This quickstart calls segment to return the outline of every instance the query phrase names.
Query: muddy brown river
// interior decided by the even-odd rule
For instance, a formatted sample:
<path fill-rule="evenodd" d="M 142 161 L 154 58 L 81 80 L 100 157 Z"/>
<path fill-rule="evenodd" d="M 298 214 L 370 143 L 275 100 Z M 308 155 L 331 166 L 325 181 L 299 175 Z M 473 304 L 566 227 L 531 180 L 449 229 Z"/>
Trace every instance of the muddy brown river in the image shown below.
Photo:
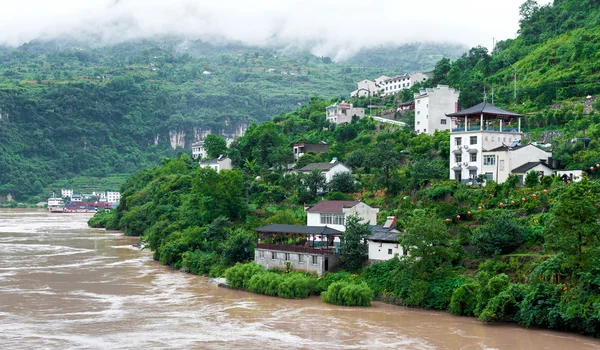
<path fill-rule="evenodd" d="M 286 300 L 219 288 L 205 278 L 173 271 L 152 260 L 150 252 L 138 250 L 131 245 L 138 240 L 118 233 L 87 227 L 88 214 L 49 214 L 41 210 L 22 210 L 0 209 L 0 349 L 337 349 L 600 349 L 600 340 L 572 334 L 541 330 L 528 330 L 516 326 L 483 324 L 474 319 L 377 303 L 372 308 L 351 308 L 328 305 L 315 298 L 304 300 Z"/>

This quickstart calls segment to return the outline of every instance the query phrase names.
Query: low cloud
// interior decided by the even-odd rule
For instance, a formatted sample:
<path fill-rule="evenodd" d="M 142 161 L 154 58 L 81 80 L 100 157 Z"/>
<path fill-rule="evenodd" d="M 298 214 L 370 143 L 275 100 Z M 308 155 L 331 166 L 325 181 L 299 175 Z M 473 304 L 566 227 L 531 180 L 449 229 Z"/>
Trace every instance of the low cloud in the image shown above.
<path fill-rule="evenodd" d="M 339 60 L 350 56 L 362 48 L 422 41 L 451 42 L 473 46 L 480 45 L 491 47 L 493 38 L 502 39 L 514 37 L 518 28 L 518 7 L 523 0 L 488 1 L 474 0 L 432 0 L 428 2 L 384 0 L 377 2 L 330 0 L 326 1 L 308 0 L 234 0 L 212 1 L 177 0 L 7 0 L 0 13 L 0 43 L 14 46 L 36 39 L 53 39 L 67 36 L 109 44 L 136 39 L 175 36 L 215 42 L 237 41 L 250 45 L 266 46 L 275 45 L 291 45 L 308 49 L 316 55 L 326 55 Z"/>

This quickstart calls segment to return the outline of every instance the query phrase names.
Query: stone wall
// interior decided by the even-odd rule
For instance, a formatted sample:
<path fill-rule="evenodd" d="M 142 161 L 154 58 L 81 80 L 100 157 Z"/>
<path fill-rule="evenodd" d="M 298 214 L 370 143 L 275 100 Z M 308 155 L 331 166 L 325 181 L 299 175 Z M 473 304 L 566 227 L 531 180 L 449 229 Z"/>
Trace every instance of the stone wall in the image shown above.
<path fill-rule="evenodd" d="M 314 272 L 321 276 L 325 271 L 325 258 L 328 262 L 328 271 L 336 270 L 340 262 L 340 256 L 336 254 L 324 254 L 326 255 L 292 252 L 278 251 L 274 250 L 262 249 L 257 248 L 255 251 L 255 257 L 254 261 L 265 269 L 275 268 L 286 269 L 286 262 L 289 262 L 292 269 Z"/>

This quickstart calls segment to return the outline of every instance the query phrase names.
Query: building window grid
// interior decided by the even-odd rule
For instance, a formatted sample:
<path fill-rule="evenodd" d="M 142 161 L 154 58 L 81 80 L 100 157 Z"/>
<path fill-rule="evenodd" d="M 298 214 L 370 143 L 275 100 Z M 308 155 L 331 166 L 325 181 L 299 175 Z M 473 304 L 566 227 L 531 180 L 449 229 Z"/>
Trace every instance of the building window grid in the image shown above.
<path fill-rule="evenodd" d="M 495 156 L 491 155 L 484 155 L 483 160 L 483 165 L 488 165 L 492 166 L 495 165 Z"/>
<path fill-rule="evenodd" d="M 320 222 L 321 224 L 330 225 L 345 225 L 345 215 L 343 214 L 321 214 L 320 218 Z"/>
<path fill-rule="evenodd" d="M 304 263 L 304 255 L 300 254 L 298 254 L 298 262 L 300 263 Z"/>
<path fill-rule="evenodd" d="M 470 145 L 476 145 L 477 143 L 477 136 L 471 136 L 470 139 Z"/>
<path fill-rule="evenodd" d="M 462 155 L 460 154 L 456 154 L 455 157 L 455 162 L 457 163 L 461 163 L 462 161 Z"/>
<path fill-rule="evenodd" d="M 473 153 L 471 153 L 470 156 L 470 161 L 472 162 L 476 162 L 477 160 L 477 154 Z"/>
<path fill-rule="evenodd" d="M 447 120 L 443 119 L 441 121 L 440 119 L 440 124 L 445 125 L 446 125 Z"/>
<path fill-rule="evenodd" d="M 315 255 L 313 255 L 312 258 L 312 264 L 315 265 L 318 263 L 318 257 Z"/>
<path fill-rule="evenodd" d="M 455 137 L 455 145 L 457 146 L 461 146 L 462 144 L 462 139 L 461 137 L 457 137 L 456 139 Z"/>

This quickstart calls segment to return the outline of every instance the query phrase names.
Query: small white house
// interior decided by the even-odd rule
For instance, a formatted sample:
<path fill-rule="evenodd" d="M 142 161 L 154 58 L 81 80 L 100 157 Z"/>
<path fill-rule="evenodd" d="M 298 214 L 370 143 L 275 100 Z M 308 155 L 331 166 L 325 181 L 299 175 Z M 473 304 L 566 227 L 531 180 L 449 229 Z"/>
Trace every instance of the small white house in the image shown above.
<path fill-rule="evenodd" d="M 523 145 L 515 144 L 511 146 L 504 145 L 490 150 L 483 150 L 482 158 L 481 171 L 489 179 L 502 183 L 507 180 L 510 174 L 514 174 L 520 177 L 523 183 L 525 175 L 528 171 L 535 170 L 539 171 L 540 175 L 551 176 L 555 171 L 548 165 L 551 163 L 552 153 L 543 150 L 531 144 Z"/>
<path fill-rule="evenodd" d="M 355 201 L 348 201 L 334 200 L 332 201 L 322 201 L 306 209 L 307 215 L 307 226 L 326 226 L 340 231 L 345 232 L 346 228 L 346 221 L 349 216 L 355 215 L 361 218 L 360 222 L 375 226 L 377 218 L 378 208 L 373 208 L 363 202 Z"/>
<path fill-rule="evenodd" d="M 360 119 L 365 116 L 365 108 L 355 107 L 353 105 L 344 101 L 343 102 L 326 107 L 326 117 L 327 121 L 337 124 L 350 123 L 354 115 Z"/>
<path fill-rule="evenodd" d="M 233 168 L 231 159 L 222 155 L 217 158 L 210 159 L 203 161 L 200 162 L 200 166 L 205 167 L 210 167 L 216 171 L 218 172 L 221 170 L 232 170 Z"/>
<path fill-rule="evenodd" d="M 401 233 L 396 227 L 396 218 L 392 216 L 387 218 L 386 223 L 381 226 L 371 226 L 372 233 L 368 238 L 368 258 L 369 262 L 377 262 L 389 260 L 396 255 L 400 256 L 407 255 L 407 252 L 403 250 L 402 246 L 399 244 L 399 240 Z"/>
<path fill-rule="evenodd" d="M 73 189 L 61 189 L 61 197 L 64 198 L 71 198 L 73 195 Z"/>
<path fill-rule="evenodd" d="M 458 111 L 458 100 L 460 93 L 454 89 L 446 85 L 439 85 L 434 88 L 428 88 L 414 94 L 415 118 L 415 133 L 426 133 L 432 136 L 436 130 L 450 130 L 450 124 L 445 114 L 453 113 Z"/>
<path fill-rule="evenodd" d="M 318 169 L 325 175 L 326 181 L 329 184 L 332 180 L 334 175 L 339 173 L 346 172 L 351 173 L 351 168 L 341 163 L 335 159 L 328 163 L 311 163 L 298 170 L 297 169 L 298 173 L 311 173 L 314 169 Z"/>

